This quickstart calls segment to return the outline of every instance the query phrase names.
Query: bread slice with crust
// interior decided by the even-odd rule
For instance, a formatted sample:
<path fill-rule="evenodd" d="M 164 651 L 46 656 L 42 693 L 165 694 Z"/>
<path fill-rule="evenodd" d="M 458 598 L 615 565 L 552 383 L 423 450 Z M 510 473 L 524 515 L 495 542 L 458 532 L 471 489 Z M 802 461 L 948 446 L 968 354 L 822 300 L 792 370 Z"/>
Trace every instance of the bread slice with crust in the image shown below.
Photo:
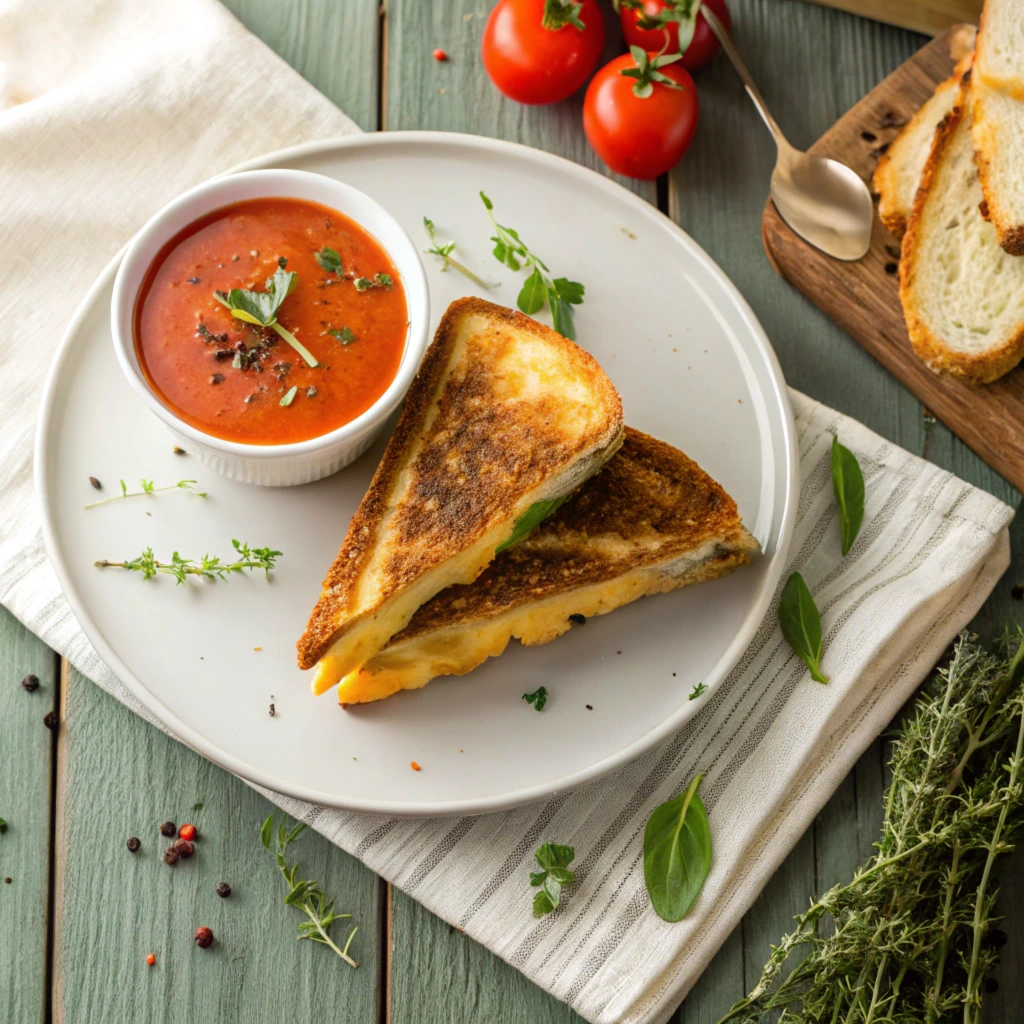
<path fill-rule="evenodd" d="M 368 491 L 352 519 L 338 555 L 324 580 L 321 596 L 297 645 L 300 668 L 318 667 L 312 689 L 319 694 L 367 661 L 409 622 L 417 608 L 449 585 L 470 583 L 486 568 L 525 512 L 541 513 L 574 491 L 612 456 L 624 438 L 620 396 L 595 360 L 579 346 L 528 317 L 477 298 L 466 298 L 450 304 L 405 401 L 405 408 Z"/>
<path fill-rule="evenodd" d="M 995 227 L 1001 246 L 1012 256 L 1024 256 L 1024 102 L 993 87 L 976 74 L 972 86 L 972 138 L 984 201 L 983 214 Z M 1024 23 L 1024 7 L 1020 16 Z"/>
<path fill-rule="evenodd" d="M 1000 247 L 995 229 L 981 214 L 982 194 L 971 139 L 971 72 L 963 76 L 955 105 L 939 127 L 925 167 L 902 248 L 900 264 L 900 296 L 911 342 L 918 356 L 934 371 L 959 377 L 972 384 L 990 383 L 1011 370 L 1024 356 L 1024 261 L 1009 255 Z"/>
<path fill-rule="evenodd" d="M 572 627 L 572 616 L 595 617 L 643 597 L 721 576 L 746 563 L 759 546 L 742 524 L 734 500 L 689 457 L 667 444 L 627 426 L 625 443 L 614 457 L 573 498 L 516 545 L 503 552 L 472 584 L 450 587 L 419 608 L 408 625 L 362 668 L 346 677 L 338 688 L 339 701 L 346 704 L 379 700 L 400 690 L 420 688 L 438 675 L 463 675 L 490 658 L 501 654 L 514 636 L 529 646 L 550 642 Z"/>
<path fill-rule="evenodd" d="M 915 196 L 937 127 L 953 107 L 958 93 L 961 77 L 971 65 L 972 53 L 968 52 L 957 64 L 952 75 L 938 86 L 933 94 L 904 127 L 878 162 L 873 179 L 874 190 L 879 194 L 878 212 L 881 220 L 896 238 L 902 238 L 912 209 Z"/>
<path fill-rule="evenodd" d="M 1020 0 L 986 0 L 981 18 L 978 37 L 975 73 L 986 85 L 1024 102 L 1024 10 Z"/>

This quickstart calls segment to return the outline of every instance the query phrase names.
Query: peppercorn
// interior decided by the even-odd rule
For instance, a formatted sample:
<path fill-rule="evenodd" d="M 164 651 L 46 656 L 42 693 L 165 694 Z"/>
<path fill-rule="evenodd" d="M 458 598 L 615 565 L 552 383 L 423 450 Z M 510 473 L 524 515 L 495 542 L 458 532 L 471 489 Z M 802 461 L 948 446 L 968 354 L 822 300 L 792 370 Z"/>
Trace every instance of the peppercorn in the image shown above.
<path fill-rule="evenodd" d="M 29 692 L 34 692 L 39 686 L 39 679 L 35 674 L 27 674 L 22 681 L 22 685 L 25 690 Z"/>
<path fill-rule="evenodd" d="M 202 948 L 207 948 L 212 944 L 214 937 L 211 929 L 207 927 L 200 927 L 196 929 L 195 938 L 196 945 Z"/>
<path fill-rule="evenodd" d="M 421 771 L 421 766 L 415 761 L 410 762 L 410 766 L 413 770 L 417 772 Z"/>
<path fill-rule="evenodd" d="M 170 821 L 166 821 L 160 825 L 160 832 L 167 837 L 173 837 L 176 833 L 177 829 L 174 823 Z"/>
<path fill-rule="evenodd" d="M 56 713 L 50 710 L 43 718 L 43 723 L 45 727 L 51 730 L 56 730 L 58 726 L 58 717 Z"/>
<path fill-rule="evenodd" d="M 197 831 L 194 825 L 186 823 L 179 828 L 178 833 L 179 837 L 185 840 L 191 841 L 195 839 L 197 835 Z"/>
<path fill-rule="evenodd" d="M 215 890 L 218 896 L 222 898 L 226 898 L 230 896 L 232 891 L 231 886 L 225 882 L 221 882 L 216 886 Z"/>
<path fill-rule="evenodd" d="M 194 851 L 194 846 L 190 841 L 183 839 L 178 839 L 172 845 L 171 849 L 176 851 L 180 858 L 187 859 L 193 855 Z"/>
<path fill-rule="evenodd" d="M 151 953 L 146 956 L 146 961 L 148 965 L 153 966 L 156 961 L 155 954 Z"/>
<path fill-rule="evenodd" d="M 10 876 L 6 876 L 4 880 L 6 884 L 10 884 L 12 883 L 12 879 Z"/>
<path fill-rule="evenodd" d="M 102 490 L 102 485 L 100 481 L 94 476 L 90 476 L 89 479 L 90 484 L 97 490 Z"/>
<path fill-rule="evenodd" d="M 126 846 L 129 852 L 134 853 L 140 849 L 141 843 L 137 837 L 132 837 L 127 840 Z"/>
<path fill-rule="evenodd" d="M 163 856 L 164 861 L 169 865 L 173 865 L 176 864 L 179 858 L 179 852 L 172 846 L 166 849 Z"/>
<path fill-rule="evenodd" d="M 434 59 L 439 62 L 443 62 L 447 61 L 447 54 L 443 49 L 439 48 L 435 48 L 432 53 Z"/>

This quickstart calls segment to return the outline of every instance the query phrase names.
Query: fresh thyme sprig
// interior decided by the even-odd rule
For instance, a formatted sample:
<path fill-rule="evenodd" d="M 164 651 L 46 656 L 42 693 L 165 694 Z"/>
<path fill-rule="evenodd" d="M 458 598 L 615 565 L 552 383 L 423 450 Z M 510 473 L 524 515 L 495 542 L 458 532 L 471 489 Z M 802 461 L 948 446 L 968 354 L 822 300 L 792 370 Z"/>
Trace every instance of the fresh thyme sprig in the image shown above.
<path fill-rule="evenodd" d="M 431 247 L 426 250 L 427 253 L 436 255 L 443 260 L 442 273 L 451 267 L 485 290 L 490 290 L 492 286 L 483 280 L 467 267 L 450 255 L 457 245 L 452 239 L 442 244 L 438 242 L 435 236 L 435 226 L 432 220 L 424 215 L 423 222 L 425 230 L 431 243 Z"/>
<path fill-rule="evenodd" d="M 876 853 L 847 884 L 834 887 L 797 918 L 797 928 L 774 949 L 757 986 L 720 1021 L 759 1024 L 781 1008 L 784 1020 L 933 1024 L 953 1020 L 979 1024 L 985 979 L 998 960 L 993 911 L 997 892 L 991 872 L 997 857 L 1009 851 L 1024 830 L 1024 631 L 1018 630 L 990 654 L 972 636 L 962 636 L 948 665 L 935 675 L 894 744 L 891 762 L 893 780 L 885 797 L 885 817 Z M 794 953 L 801 961 L 783 978 L 783 970 Z M 821 934 L 824 919 L 831 919 L 830 935 Z"/>
<path fill-rule="evenodd" d="M 551 279 L 548 266 L 528 248 L 514 229 L 499 224 L 494 217 L 492 201 L 481 191 L 480 196 L 496 233 L 490 238 L 494 243 L 493 255 L 504 265 L 515 271 L 524 269 L 530 272 L 517 297 L 518 308 L 529 316 L 537 312 L 547 303 L 550 309 L 554 329 L 570 340 L 575 340 L 575 335 L 572 306 L 582 304 L 585 290 L 581 283 L 562 278 Z"/>
<path fill-rule="evenodd" d="M 224 562 L 217 556 L 204 555 L 201 559 L 183 559 L 176 550 L 168 564 L 156 560 L 152 548 L 146 548 L 141 555 L 130 561 L 116 562 L 103 559 L 95 562 L 95 566 L 102 568 L 113 567 L 141 573 L 144 579 L 150 579 L 162 574 L 174 576 L 179 585 L 185 585 L 189 575 L 209 579 L 226 579 L 231 573 L 241 573 L 246 570 L 264 570 L 267 575 L 274 568 L 276 560 L 283 553 L 266 547 L 252 549 L 248 544 L 233 539 L 232 544 L 239 558 L 232 562 Z"/>
<path fill-rule="evenodd" d="M 280 265 L 273 275 L 265 281 L 265 292 L 233 288 L 228 293 L 218 290 L 214 292 L 214 298 L 228 309 L 233 317 L 255 326 L 271 328 L 285 341 L 314 369 L 320 364 L 297 338 L 277 321 L 277 312 L 285 300 L 298 284 L 298 275 L 294 272 L 288 272 Z"/>
<path fill-rule="evenodd" d="M 130 498 L 179 489 L 184 490 L 204 499 L 208 493 L 195 490 L 196 480 L 180 480 L 172 485 L 156 487 L 153 481 L 142 478 L 139 482 L 142 490 L 135 492 L 128 492 L 127 486 L 124 480 L 119 480 L 122 494 L 88 504 L 84 508 L 89 509 L 112 502 Z"/>
<path fill-rule="evenodd" d="M 305 823 L 299 821 L 289 832 L 282 824 L 276 834 L 277 851 L 271 850 L 274 837 L 274 815 L 270 814 L 261 828 L 260 838 L 263 845 L 274 853 L 281 873 L 290 888 L 284 900 L 285 905 L 293 906 L 305 913 L 308 919 L 299 925 L 299 939 L 307 939 L 327 945 L 340 957 L 354 968 L 359 966 L 348 954 L 352 939 L 358 930 L 358 926 L 352 928 L 342 949 L 330 939 L 328 932 L 333 921 L 351 918 L 351 914 L 338 914 L 333 911 L 334 901 L 328 901 L 320 885 L 314 881 L 297 880 L 298 862 L 288 867 L 284 854 L 287 848 L 307 827 Z"/>

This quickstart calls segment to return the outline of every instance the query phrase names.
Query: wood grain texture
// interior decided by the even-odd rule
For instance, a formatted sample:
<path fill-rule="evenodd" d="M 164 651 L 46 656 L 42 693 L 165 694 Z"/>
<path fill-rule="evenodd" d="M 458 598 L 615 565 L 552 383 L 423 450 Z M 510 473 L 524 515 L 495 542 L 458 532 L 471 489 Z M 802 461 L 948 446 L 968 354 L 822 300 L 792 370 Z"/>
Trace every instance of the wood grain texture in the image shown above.
<path fill-rule="evenodd" d="M 6 611 L 0 608 L 0 765 L 0 816 L 8 822 L 6 831 L 0 835 L 0 1016 L 4 1021 L 31 1024 L 45 1020 L 47 997 L 47 961 L 51 836 L 51 810 L 54 734 L 42 724 L 44 716 L 58 707 L 58 662 L 56 656 Z M 20 681 L 31 672 L 40 679 L 39 689 L 30 693 L 23 688 Z"/>
<path fill-rule="evenodd" d="M 769 200 L 764 212 L 763 233 L 765 246 L 779 272 L 849 332 L 936 415 L 989 464 L 1019 488 L 1024 487 L 1024 369 L 1018 368 L 994 384 L 976 389 L 954 379 L 936 376 L 916 357 L 908 339 L 898 296 L 897 264 L 899 247 L 876 219 L 870 252 L 854 264 L 834 260 L 805 243 L 787 226 Z M 907 120 L 953 67 L 950 44 L 952 30 L 922 49 L 847 113 L 811 148 L 811 152 L 839 158 L 868 180 L 874 170 L 876 148 L 894 138 L 898 129 L 884 125 Z M 865 141 L 864 132 L 874 137 Z"/>
<path fill-rule="evenodd" d="M 953 25 L 964 22 L 978 23 L 984 0 L 809 0 L 843 11 L 884 22 L 888 24 L 931 35 L 938 35 Z"/>
<path fill-rule="evenodd" d="M 59 912 L 63 918 L 55 954 L 59 968 L 54 1007 L 58 1024 L 215 1021 L 221 1024 L 249 1024 L 256 1021 L 378 1020 L 380 995 L 379 922 L 383 889 L 371 871 L 317 834 L 308 830 L 291 850 L 302 865 L 302 877 L 315 878 L 361 928 L 350 950 L 361 966 L 354 971 L 322 945 L 296 941 L 299 912 L 282 904 L 286 889 L 273 858 L 259 843 L 259 828 L 274 807 L 251 787 L 149 725 L 73 671 L 68 678 L 63 732 L 67 763 L 61 840 L 63 867 Z M 166 820 L 195 823 L 200 833 L 194 857 L 170 867 L 161 858 L 170 841 L 159 833 L 159 824 Z M 214 930 L 215 944 L 205 951 L 194 946 L 194 931 L 202 924 Z M 232 896 L 222 900 L 213 890 L 221 880 L 232 885 Z M 139 836 L 143 847 L 133 855 L 124 845 L 129 836 Z M 150 951 L 158 958 L 153 968 L 144 961 Z M 344 937 L 344 921 L 334 927 Z"/>

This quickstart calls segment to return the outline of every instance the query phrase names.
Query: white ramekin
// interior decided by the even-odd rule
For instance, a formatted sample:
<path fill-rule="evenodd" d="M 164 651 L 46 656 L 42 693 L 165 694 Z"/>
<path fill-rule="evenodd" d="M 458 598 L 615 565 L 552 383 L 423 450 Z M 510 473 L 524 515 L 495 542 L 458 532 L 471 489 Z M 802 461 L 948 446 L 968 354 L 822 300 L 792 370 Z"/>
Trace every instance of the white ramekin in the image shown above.
<path fill-rule="evenodd" d="M 181 446 L 233 480 L 268 486 L 288 486 L 311 482 L 337 472 L 368 449 L 387 420 L 403 398 L 416 373 L 428 343 L 429 301 L 426 278 L 419 252 L 397 220 L 378 203 L 359 190 L 324 175 L 295 170 L 273 169 L 242 172 L 213 179 L 189 190 L 163 208 L 140 230 L 127 249 L 114 281 L 111 309 L 111 324 L 116 355 L 126 377 L 147 408 L 167 425 Z M 206 434 L 180 419 L 153 393 L 141 369 L 133 339 L 134 306 L 144 275 L 161 248 L 182 229 L 207 213 L 236 202 L 261 197 L 291 197 L 317 202 L 349 217 L 371 234 L 389 254 L 403 283 L 408 306 L 409 323 L 404 351 L 396 376 L 384 394 L 365 412 L 340 428 L 307 441 L 278 445 L 257 445 L 232 442 Z"/>

